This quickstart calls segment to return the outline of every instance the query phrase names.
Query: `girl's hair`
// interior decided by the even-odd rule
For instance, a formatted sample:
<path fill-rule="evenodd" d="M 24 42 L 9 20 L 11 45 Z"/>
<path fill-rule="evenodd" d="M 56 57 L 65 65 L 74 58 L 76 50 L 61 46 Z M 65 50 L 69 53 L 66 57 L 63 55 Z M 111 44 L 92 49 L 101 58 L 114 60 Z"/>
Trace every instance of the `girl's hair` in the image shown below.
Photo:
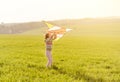
<path fill-rule="evenodd" d="M 48 33 L 45 34 L 45 39 L 49 38 L 50 34 Z"/>

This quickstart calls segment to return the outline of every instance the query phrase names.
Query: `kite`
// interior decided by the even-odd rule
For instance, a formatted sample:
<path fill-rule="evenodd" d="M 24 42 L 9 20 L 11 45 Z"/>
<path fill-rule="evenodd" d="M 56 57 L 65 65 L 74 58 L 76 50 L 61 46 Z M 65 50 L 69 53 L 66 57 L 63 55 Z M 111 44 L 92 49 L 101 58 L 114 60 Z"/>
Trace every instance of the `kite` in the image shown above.
<path fill-rule="evenodd" d="M 53 25 L 49 23 L 45 22 L 48 27 L 49 28 L 47 32 L 49 33 L 53 33 L 57 34 L 57 38 L 54 40 L 57 40 L 61 38 L 65 33 L 72 30 L 73 29 L 64 28 L 54 25 Z"/>

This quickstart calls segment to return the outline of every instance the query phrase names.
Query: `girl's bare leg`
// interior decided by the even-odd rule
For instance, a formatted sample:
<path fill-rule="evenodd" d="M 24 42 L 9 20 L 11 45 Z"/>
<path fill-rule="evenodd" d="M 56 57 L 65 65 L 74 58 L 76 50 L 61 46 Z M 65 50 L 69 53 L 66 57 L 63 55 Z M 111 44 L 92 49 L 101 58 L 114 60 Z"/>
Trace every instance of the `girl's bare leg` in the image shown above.
<path fill-rule="evenodd" d="M 52 51 L 48 50 L 46 52 L 47 59 L 48 57 L 48 62 L 46 66 L 49 67 L 53 66 L 52 65 L 52 57 L 51 52 Z"/>

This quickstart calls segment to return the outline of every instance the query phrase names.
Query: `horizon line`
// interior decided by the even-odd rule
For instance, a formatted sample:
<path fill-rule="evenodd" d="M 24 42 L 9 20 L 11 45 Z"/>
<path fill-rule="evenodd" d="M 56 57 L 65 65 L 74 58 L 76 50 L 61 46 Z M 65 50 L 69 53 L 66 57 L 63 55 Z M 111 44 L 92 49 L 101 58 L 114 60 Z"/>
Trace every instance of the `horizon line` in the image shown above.
<path fill-rule="evenodd" d="M 0 24 L 6 24 L 19 23 L 25 23 L 36 22 L 49 21 L 53 21 L 66 20 L 74 20 L 87 19 L 93 19 L 106 18 L 120 18 L 120 16 L 107 16 L 103 17 L 90 17 L 76 18 L 68 18 L 54 19 L 49 19 L 43 20 L 45 19 L 37 20 L 32 20 L 34 21 L 30 20 L 26 21 L 22 21 L 10 22 L 1 21 Z"/>

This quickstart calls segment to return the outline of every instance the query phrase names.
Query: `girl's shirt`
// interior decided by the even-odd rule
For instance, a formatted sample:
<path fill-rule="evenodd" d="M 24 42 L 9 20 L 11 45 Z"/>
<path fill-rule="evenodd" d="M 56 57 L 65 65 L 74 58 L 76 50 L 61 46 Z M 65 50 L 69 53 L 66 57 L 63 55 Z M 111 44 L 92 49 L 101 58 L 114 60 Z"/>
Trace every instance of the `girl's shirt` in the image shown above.
<path fill-rule="evenodd" d="M 47 46 L 48 45 L 52 45 L 52 39 L 49 38 L 45 40 Z"/>

